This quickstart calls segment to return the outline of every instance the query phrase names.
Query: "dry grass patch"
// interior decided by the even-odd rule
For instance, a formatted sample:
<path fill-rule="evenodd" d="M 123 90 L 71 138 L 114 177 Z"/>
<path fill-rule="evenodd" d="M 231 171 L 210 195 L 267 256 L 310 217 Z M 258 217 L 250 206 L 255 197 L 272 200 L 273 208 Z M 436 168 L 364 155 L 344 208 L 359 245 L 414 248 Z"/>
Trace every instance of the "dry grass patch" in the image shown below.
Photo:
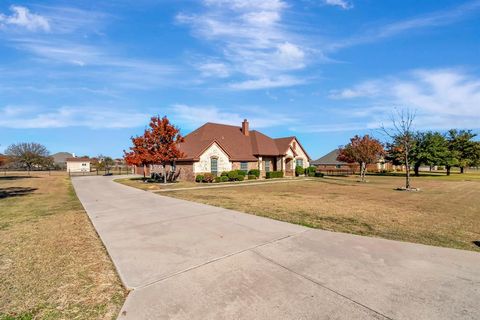
<path fill-rule="evenodd" d="M 463 180 L 458 177 L 436 179 L 435 177 L 413 178 L 414 187 L 418 187 L 423 191 L 417 192 L 403 192 L 393 190 L 404 182 L 402 177 L 368 176 L 369 183 L 358 183 L 356 178 L 329 178 L 310 181 L 280 184 L 259 185 L 240 188 L 194 190 L 170 192 L 166 195 L 232 209 L 316 228 L 426 244 L 478 251 L 480 250 L 473 242 L 480 240 L 480 225 L 479 221 L 480 205 L 480 180 L 466 176 Z"/>
<path fill-rule="evenodd" d="M 31 178 L 19 177 L 4 178 L 0 175 L 0 319 L 112 319 L 116 317 L 125 297 L 126 293 L 104 248 L 74 192 L 69 179 L 65 174 L 48 175 L 35 173 Z M 6 195 L 5 190 L 30 190 L 17 195 Z"/>

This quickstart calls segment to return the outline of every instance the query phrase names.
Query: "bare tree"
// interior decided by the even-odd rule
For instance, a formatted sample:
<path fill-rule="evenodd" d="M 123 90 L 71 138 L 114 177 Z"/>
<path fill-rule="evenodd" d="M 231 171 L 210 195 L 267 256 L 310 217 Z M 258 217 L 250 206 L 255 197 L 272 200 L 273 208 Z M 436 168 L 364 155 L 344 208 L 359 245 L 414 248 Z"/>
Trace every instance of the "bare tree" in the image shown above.
<path fill-rule="evenodd" d="M 415 134 L 413 127 L 413 123 L 417 113 L 411 111 L 408 109 L 404 109 L 400 110 L 396 109 L 396 112 L 391 117 L 392 127 L 387 127 L 382 124 L 381 128 L 382 132 L 392 139 L 392 143 L 389 145 L 390 149 L 394 149 L 396 153 L 400 155 L 402 161 L 406 168 L 406 176 L 405 186 L 406 190 L 411 190 L 410 177 L 410 155 L 416 143 Z"/>
<path fill-rule="evenodd" d="M 5 154 L 11 158 L 13 162 L 21 166 L 25 167 L 30 174 L 30 170 L 35 167 L 42 167 L 46 164 L 46 160 L 49 156 L 49 152 L 46 147 L 38 143 L 19 143 L 17 144 L 12 144 L 5 150 Z"/>

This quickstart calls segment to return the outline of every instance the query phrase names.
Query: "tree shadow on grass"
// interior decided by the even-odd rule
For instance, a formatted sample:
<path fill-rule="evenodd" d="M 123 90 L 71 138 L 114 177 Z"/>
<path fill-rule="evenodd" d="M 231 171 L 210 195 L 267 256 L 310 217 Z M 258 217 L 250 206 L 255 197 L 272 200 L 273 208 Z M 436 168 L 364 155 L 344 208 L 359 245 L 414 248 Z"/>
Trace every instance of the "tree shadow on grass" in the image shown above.
<path fill-rule="evenodd" d="M 9 187 L 7 188 L 0 188 L 0 199 L 2 199 L 12 197 L 24 196 L 33 193 L 38 188 L 20 187 Z"/>
<path fill-rule="evenodd" d="M 0 176 L 0 181 L 3 180 L 16 180 L 25 179 L 36 178 L 38 177 L 32 176 Z"/>

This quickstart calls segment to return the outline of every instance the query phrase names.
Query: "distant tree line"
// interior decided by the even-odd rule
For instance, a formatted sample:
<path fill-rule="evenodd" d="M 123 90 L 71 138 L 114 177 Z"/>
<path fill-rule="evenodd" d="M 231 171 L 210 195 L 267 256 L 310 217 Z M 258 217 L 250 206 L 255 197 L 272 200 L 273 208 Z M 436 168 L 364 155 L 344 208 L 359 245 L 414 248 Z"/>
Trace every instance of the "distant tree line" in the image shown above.
<path fill-rule="evenodd" d="M 424 165 L 432 167 L 435 166 L 441 166 L 445 167 L 447 175 L 450 175 L 451 167 L 460 167 L 460 173 L 464 173 L 468 167 L 480 166 L 480 142 L 472 140 L 478 135 L 469 130 L 464 130 L 450 129 L 446 134 L 433 131 L 420 132 L 422 131 L 417 131 L 412 134 L 411 141 L 411 148 L 409 156 L 410 165 L 408 167 L 413 169 L 416 176 L 418 176 L 420 167 Z M 402 145 L 396 138 L 393 141 L 387 144 L 387 158 L 397 165 L 405 165 Z"/>
<path fill-rule="evenodd" d="M 460 167 L 460 173 L 465 173 L 467 168 L 480 166 L 480 142 L 473 139 L 478 135 L 470 130 L 464 130 L 452 129 L 445 133 L 434 131 L 419 131 L 413 129 L 413 122 L 416 115 L 408 110 L 401 110 L 392 116 L 392 125 L 388 127 L 382 126 L 382 132 L 391 139 L 384 144 L 368 135 L 361 137 L 357 135 L 350 139 L 350 143 L 341 147 L 337 160 L 350 163 L 359 163 L 361 180 L 365 181 L 366 168 L 368 164 L 375 163 L 382 157 L 396 165 L 403 165 L 406 169 L 405 189 L 410 190 L 410 172 L 413 168 L 415 176 L 419 176 L 420 166 L 427 166 L 431 167 L 438 166 L 446 167 L 446 175 L 450 175 L 452 167 Z"/>

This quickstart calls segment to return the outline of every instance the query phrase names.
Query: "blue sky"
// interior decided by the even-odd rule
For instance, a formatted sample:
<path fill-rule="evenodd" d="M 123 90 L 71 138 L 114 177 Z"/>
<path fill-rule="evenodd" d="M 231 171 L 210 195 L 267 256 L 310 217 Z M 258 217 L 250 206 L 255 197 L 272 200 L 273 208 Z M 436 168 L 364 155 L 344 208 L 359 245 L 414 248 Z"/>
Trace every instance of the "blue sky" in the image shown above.
<path fill-rule="evenodd" d="M 207 121 L 240 125 L 244 118 L 249 118 L 250 126 L 274 137 L 296 135 L 314 159 L 343 144 L 353 135 L 368 133 L 383 139 L 377 128 L 388 121 L 395 107 L 416 110 L 416 128 L 442 130 L 456 127 L 478 130 L 480 124 L 480 1 L 419 0 L 277 0 L 119 1 L 53 1 L 1 1 L 0 6 L 0 152 L 12 142 L 33 141 L 45 144 L 51 152 L 68 151 L 81 155 L 105 154 L 117 157 L 130 146 L 129 136 L 141 134 L 151 115 L 166 115 L 186 134 Z"/>

